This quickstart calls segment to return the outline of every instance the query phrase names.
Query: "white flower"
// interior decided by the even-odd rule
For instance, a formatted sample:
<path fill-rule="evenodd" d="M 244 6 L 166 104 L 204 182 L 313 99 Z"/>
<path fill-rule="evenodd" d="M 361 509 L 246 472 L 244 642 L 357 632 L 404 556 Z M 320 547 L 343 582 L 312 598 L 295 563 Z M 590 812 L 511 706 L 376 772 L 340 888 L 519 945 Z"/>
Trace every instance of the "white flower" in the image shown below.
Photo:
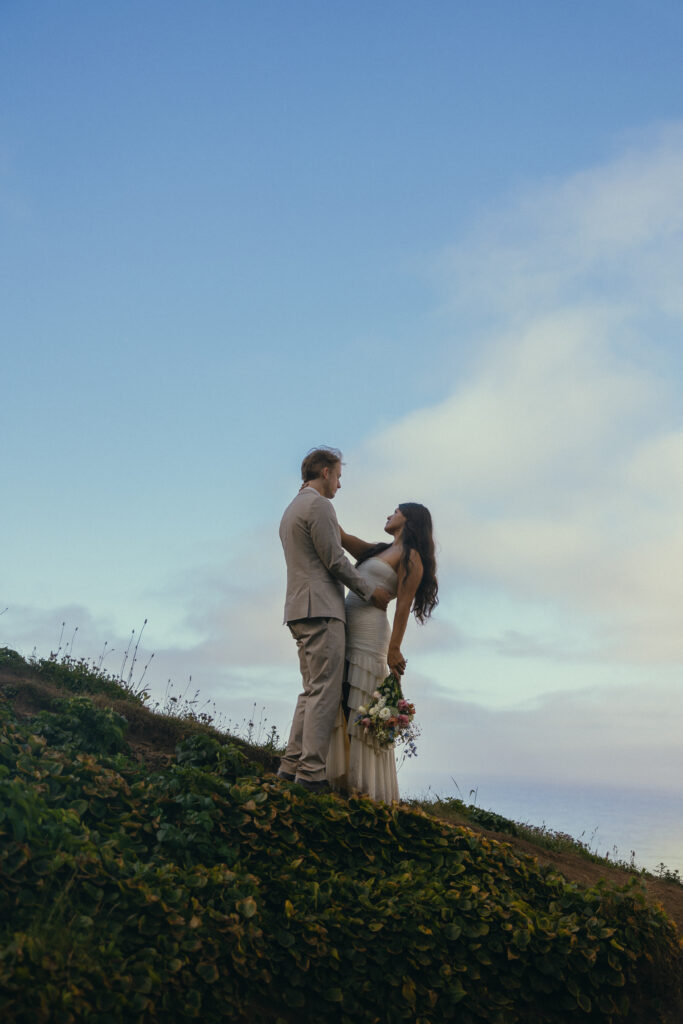
<path fill-rule="evenodd" d="M 377 689 L 372 695 L 373 699 L 378 700 L 381 698 L 381 694 Z"/>
<path fill-rule="evenodd" d="M 362 715 L 367 715 L 368 711 L 368 707 L 364 705 L 360 705 L 358 709 L 358 713 Z"/>
<path fill-rule="evenodd" d="M 384 708 L 386 704 L 386 699 L 383 695 L 378 701 L 378 705 L 380 708 Z"/>
<path fill-rule="evenodd" d="M 378 715 L 379 709 L 376 707 L 371 707 L 368 712 L 369 716 L 374 718 Z"/>
<path fill-rule="evenodd" d="M 380 719 L 385 720 L 391 717 L 391 710 L 386 707 L 382 707 L 379 711 L 379 715 Z"/>

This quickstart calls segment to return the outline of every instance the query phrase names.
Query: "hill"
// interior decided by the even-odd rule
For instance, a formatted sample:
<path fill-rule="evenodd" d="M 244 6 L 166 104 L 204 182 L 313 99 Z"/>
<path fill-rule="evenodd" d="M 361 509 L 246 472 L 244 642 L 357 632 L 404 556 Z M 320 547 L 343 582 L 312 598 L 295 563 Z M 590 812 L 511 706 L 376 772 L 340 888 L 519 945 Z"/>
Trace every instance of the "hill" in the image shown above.
<path fill-rule="evenodd" d="M 0 871 L 3 881 L 0 932 L 0 1013 L 2 1021 L 146 1021 L 357 1022 L 436 1021 L 559 1024 L 575 1021 L 680 1022 L 681 947 L 674 923 L 655 901 L 666 895 L 669 915 L 680 916 L 679 887 L 661 880 L 632 880 L 624 889 L 603 883 L 587 887 L 572 881 L 568 853 L 561 868 L 528 855 L 528 840 L 440 820 L 419 810 L 333 796 L 315 797 L 274 777 L 272 752 L 242 745 L 199 721 L 152 714 L 141 697 L 82 663 L 28 662 L 6 649 L 0 650 Z M 623 884 L 626 876 L 576 856 L 574 867 Z"/>

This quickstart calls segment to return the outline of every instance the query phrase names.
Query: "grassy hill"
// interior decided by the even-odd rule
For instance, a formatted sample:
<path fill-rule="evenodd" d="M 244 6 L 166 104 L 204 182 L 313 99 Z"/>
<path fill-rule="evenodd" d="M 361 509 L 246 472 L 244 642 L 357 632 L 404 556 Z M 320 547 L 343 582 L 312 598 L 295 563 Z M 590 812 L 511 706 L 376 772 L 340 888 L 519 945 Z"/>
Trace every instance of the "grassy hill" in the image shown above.
<path fill-rule="evenodd" d="M 249 747 L 195 718 L 153 714 L 139 694 L 83 663 L 28 662 L 4 647 L 0 652 L 0 1016 L 2 1022 L 226 1022 L 424 1022 L 570 1024 L 574 1022 L 680 1023 L 681 946 L 675 924 L 651 899 L 656 881 L 633 878 L 626 887 L 574 883 L 543 858 L 568 855 L 546 848 L 535 859 L 520 850 L 530 837 L 509 836 L 501 843 L 489 830 L 507 827 L 502 817 L 460 824 L 441 820 L 444 814 L 468 815 L 465 806 L 425 809 L 378 805 L 366 799 L 313 795 L 273 777 L 273 751 Z M 586 868 L 608 872 L 583 857 Z"/>

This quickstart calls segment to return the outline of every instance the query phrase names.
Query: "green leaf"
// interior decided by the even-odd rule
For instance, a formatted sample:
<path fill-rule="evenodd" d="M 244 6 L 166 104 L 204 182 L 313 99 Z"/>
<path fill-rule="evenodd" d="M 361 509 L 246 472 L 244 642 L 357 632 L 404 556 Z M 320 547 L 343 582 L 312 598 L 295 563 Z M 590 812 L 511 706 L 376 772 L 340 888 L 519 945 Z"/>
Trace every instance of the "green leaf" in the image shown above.
<path fill-rule="evenodd" d="M 201 995 L 197 989 L 191 989 L 187 994 L 185 1001 L 185 1008 L 188 1009 L 196 1014 L 201 1008 Z"/>
<path fill-rule="evenodd" d="M 257 912 L 257 905 L 253 897 L 248 897 L 242 900 L 241 900 L 236 903 L 236 908 L 239 913 L 246 918 L 252 918 Z"/>
<path fill-rule="evenodd" d="M 196 966 L 197 973 L 206 983 L 211 984 L 215 982 L 219 977 L 219 971 L 214 963 L 201 962 Z"/>
<path fill-rule="evenodd" d="M 303 993 L 298 989 L 288 988 L 283 991 L 283 1000 L 290 1008 L 297 1009 L 303 1007 L 306 1001 Z"/>
<path fill-rule="evenodd" d="M 416 1003 L 415 985 L 412 978 L 405 978 L 402 987 L 402 996 L 413 1008 Z"/>

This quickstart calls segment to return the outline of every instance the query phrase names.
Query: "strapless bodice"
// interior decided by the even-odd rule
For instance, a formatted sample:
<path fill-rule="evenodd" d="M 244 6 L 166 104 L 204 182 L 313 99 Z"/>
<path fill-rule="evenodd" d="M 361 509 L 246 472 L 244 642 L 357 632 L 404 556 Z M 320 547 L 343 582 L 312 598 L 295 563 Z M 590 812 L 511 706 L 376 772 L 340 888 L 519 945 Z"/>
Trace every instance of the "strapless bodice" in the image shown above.
<path fill-rule="evenodd" d="M 375 607 L 371 602 L 364 601 L 353 592 L 348 592 L 346 600 L 347 642 L 347 660 L 353 661 L 359 651 L 372 657 L 366 668 L 371 666 L 378 676 L 386 669 L 386 658 L 391 630 L 388 619 L 387 612 Z M 397 591 L 398 579 L 396 573 L 390 565 L 374 555 L 358 567 L 358 571 L 373 587 L 383 587 L 395 598 Z"/>
<path fill-rule="evenodd" d="M 394 597 L 396 596 L 398 579 L 395 571 L 386 561 L 374 555 L 361 564 L 357 570 L 367 581 L 377 587 L 383 587 Z M 352 604 L 365 605 L 364 601 L 351 592 L 347 596 L 347 605 Z"/>

